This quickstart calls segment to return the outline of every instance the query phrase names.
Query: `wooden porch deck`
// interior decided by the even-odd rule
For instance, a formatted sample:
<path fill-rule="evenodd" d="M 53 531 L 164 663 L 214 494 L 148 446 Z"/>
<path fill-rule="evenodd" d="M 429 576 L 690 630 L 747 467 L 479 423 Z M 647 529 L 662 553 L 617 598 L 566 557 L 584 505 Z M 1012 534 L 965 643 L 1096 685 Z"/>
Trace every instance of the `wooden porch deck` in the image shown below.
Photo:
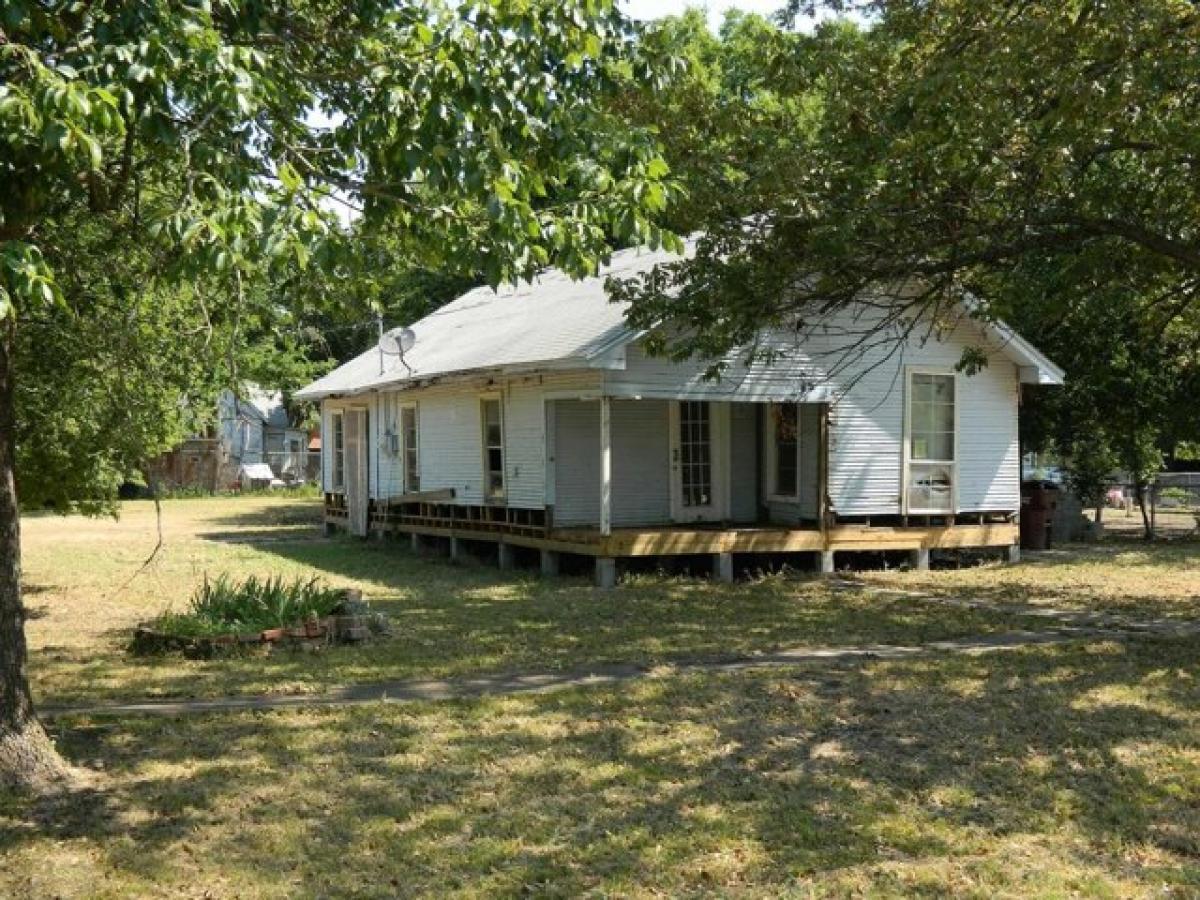
<path fill-rule="evenodd" d="M 370 503 L 367 516 L 368 532 L 376 536 L 409 535 L 416 547 L 423 537 L 448 539 L 450 556 L 458 557 L 464 541 L 494 543 L 501 568 L 514 566 L 514 547 L 540 551 L 543 574 L 557 573 L 561 553 L 594 558 L 597 585 L 608 588 L 616 585 L 618 560 L 634 558 L 711 555 L 714 577 L 727 581 L 733 580 L 737 554 L 817 553 L 820 572 L 835 571 L 835 554 L 852 552 L 909 551 L 914 567 L 928 568 L 931 551 L 982 548 L 1008 549 L 1010 559 L 1018 559 L 1018 524 L 1009 513 L 973 514 L 971 521 L 882 524 L 834 523 L 823 529 L 812 523 L 805 528 L 768 524 L 735 526 L 726 524 L 640 528 L 613 528 L 606 535 L 600 528 L 554 527 L 547 511 L 492 506 L 478 507 L 452 504 L 450 492 L 432 492 L 420 497 Z M 349 526 L 348 512 L 340 497 L 328 495 L 324 519 L 328 530 Z"/>
<path fill-rule="evenodd" d="M 945 526 L 891 527 L 836 526 L 823 531 L 817 528 L 791 528 L 769 525 L 714 528 L 667 527 L 659 528 L 617 528 L 607 537 L 596 530 L 565 529 L 551 532 L 547 537 L 583 549 L 572 551 L 607 557 L 631 557 L 731 553 L 763 553 L 955 549 L 973 547 L 1004 547 L 1017 543 L 1017 524 L 1007 523 L 963 524 Z"/>
<path fill-rule="evenodd" d="M 935 550 L 1013 546 L 1018 540 L 1018 526 L 1012 522 L 899 527 L 835 526 L 823 531 L 817 528 L 791 528 L 779 526 L 615 528 L 606 536 L 597 529 L 547 528 L 538 533 L 526 527 L 499 529 L 492 523 L 423 524 L 391 521 L 372 523 L 375 534 L 411 534 L 474 541 L 491 542 L 539 550 L 612 558 L 710 554 Z M 330 523 L 344 524 L 344 518 L 329 518 Z"/>

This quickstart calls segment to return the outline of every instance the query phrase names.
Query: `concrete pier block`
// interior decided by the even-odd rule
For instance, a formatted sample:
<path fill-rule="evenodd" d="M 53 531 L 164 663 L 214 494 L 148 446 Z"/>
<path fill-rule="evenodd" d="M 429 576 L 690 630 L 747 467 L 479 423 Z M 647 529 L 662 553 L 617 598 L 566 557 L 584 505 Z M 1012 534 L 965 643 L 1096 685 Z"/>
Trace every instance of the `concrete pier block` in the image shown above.
<path fill-rule="evenodd" d="M 422 543 L 421 536 L 417 533 L 410 533 L 410 547 L 413 553 L 420 553 L 422 549 Z"/>
<path fill-rule="evenodd" d="M 598 557 L 595 564 L 595 578 L 597 587 L 603 589 L 610 589 L 615 588 L 617 579 L 616 558 Z"/>
<path fill-rule="evenodd" d="M 544 549 L 540 551 L 540 571 L 543 576 L 555 576 L 559 574 L 559 555 L 557 552 Z"/>
<path fill-rule="evenodd" d="M 835 571 L 835 551 L 831 550 L 824 550 L 819 552 L 819 562 L 818 569 L 821 574 L 833 574 Z"/>
<path fill-rule="evenodd" d="M 500 569 L 506 571 L 511 570 L 515 567 L 514 548 L 510 545 L 502 542 L 498 544 L 498 565 Z"/>
<path fill-rule="evenodd" d="M 456 537 L 449 537 L 449 555 L 451 560 L 456 561 L 460 560 L 465 552 L 460 539 Z"/>
<path fill-rule="evenodd" d="M 1014 544 L 1007 547 L 1007 561 L 1010 563 L 1019 563 L 1021 560 L 1021 549 L 1019 544 Z"/>
<path fill-rule="evenodd" d="M 911 551 L 910 555 L 911 567 L 918 571 L 928 571 L 930 566 L 930 550 L 927 548 L 922 548 Z"/>
<path fill-rule="evenodd" d="M 720 552 L 713 555 L 713 576 L 715 580 L 726 583 L 732 583 L 734 579 L 734 565 L 733 554 L 729 552 Z"/>

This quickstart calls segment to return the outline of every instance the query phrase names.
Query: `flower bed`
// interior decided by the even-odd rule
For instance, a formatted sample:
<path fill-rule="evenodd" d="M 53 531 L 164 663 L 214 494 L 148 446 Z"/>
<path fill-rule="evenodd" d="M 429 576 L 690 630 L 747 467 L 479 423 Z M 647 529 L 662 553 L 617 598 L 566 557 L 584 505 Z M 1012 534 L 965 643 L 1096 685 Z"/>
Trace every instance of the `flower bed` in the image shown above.
<path fill-rule="evenodd" d="M 282 645 L 310 651 L 334 643 L 366 641 L 373 633 L 387 633 L 386 619 L 370 611 L 359 590 L 325 588 L 317 580 L 285 582 L 279 578 L 260 580 L 253 577 L 239 584 L 222 577 L 210 582 L 207 577 L 192 599 L 185 613 L 166 612 L 136 629 L 129 651 L 139 655 L 178 652 L 190 657 L 207 658 L 242 649 L 268 649 Z"/>

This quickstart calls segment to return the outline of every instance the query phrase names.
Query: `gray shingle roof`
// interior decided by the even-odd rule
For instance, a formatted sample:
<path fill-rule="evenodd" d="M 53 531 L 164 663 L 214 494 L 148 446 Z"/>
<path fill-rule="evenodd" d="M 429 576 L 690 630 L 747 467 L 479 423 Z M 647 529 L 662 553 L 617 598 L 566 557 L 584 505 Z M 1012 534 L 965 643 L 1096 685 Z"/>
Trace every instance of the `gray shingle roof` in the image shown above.
<path fill-rule="evenodd" d="M 378 348 L 374 347 L 296 393 L 298 399 L 313 400 L 334 395 L 355 393 L 384 386 L 480 370 L 585 367 L 595 355 L 633 336 L 624 320 L 625 306 L 610 302 L 604 286 L 607 276 L 630 276 L 680 257 L 665 251 L 630 249 L 616 252 L 598 275 L 577 281 L 557 270 L 547 270 L 533 281 L 495 290 L 486 287 L 473 290 L 410 326 L 417 338 L 402 362 L 395 356 L 385 356 L 382 375 Z"/>
<path fill-rule="evenodd" d="M 655 265 L 681 258 L 668 252 L 633 249 L 616 252 L 596 276 L 576 280 L 557 270 L 547 270 L 532 281 L 495 290 L 486 287 L 472 290 L 412 325 L 417 340 L 401 361 L 397 356 L 384 356 L 381 373 L 381 355 L 375 346 L 296 393 L 297 400 L 314 400 L 447 376 L 486 371 L 522 371 L 589 367 L 597 356 L 636 337 L 625 321 L 625 305 L 611 302 L 604 287 L 608 276 L 628 277 L 649 270 Z M 1035 383 L 1062 384 L 1062 370 L 1002 322 L 980 324 L 1022 369 L 1022 380 Z M 694 249 L 694 240 L 687 241 L 689 255 Z"/>

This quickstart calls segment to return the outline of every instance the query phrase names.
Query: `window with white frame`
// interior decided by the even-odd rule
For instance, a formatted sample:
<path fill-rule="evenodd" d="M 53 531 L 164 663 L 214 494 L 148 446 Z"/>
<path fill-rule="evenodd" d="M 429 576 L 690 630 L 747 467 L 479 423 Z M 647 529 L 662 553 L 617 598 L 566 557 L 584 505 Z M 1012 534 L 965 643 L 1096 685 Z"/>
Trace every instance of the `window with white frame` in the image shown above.
<path fill-rule="evenodd" d="M 401 404 L 399 417 L 404 477 L 404 489 L 408 494 L 420 491 L 419 439 L 418 406 L 415 402 Z"/>
<path fill-rule="evenodd" d="M 909 374 L 908 407 L 908 458 L 906 510 L 910 513 L 952 513 L 955 507 L 956 465 L 956 383 L 954 374 L 915 371 Z"/>
<path fill-rule="evenodd" d="M 502 402 L 499 396 L 481 398 L 481 415 L 483 450 L 484 480 L 484 496 L 490 500 L 502 500 L 505 496 L 504 434 Z"/>
<path fill-rule="evenodd" d="M 769 494 L 774 497 L 793 499 L 798 498 L 801 447 L 800 432 L 799 405 L 795 403 L 769 404 L 767 422 L 768 440 L 767 444 L 768 452 Z"/>
<path fill-rule="evenodd" d="M 345 482 L 345 470 L 344 417 L 341 412 L 331 413 L 331 437 L 330 444 L 332 468 L 331 477 L 331 488 L 335 491 L 344 490 Z"/>

